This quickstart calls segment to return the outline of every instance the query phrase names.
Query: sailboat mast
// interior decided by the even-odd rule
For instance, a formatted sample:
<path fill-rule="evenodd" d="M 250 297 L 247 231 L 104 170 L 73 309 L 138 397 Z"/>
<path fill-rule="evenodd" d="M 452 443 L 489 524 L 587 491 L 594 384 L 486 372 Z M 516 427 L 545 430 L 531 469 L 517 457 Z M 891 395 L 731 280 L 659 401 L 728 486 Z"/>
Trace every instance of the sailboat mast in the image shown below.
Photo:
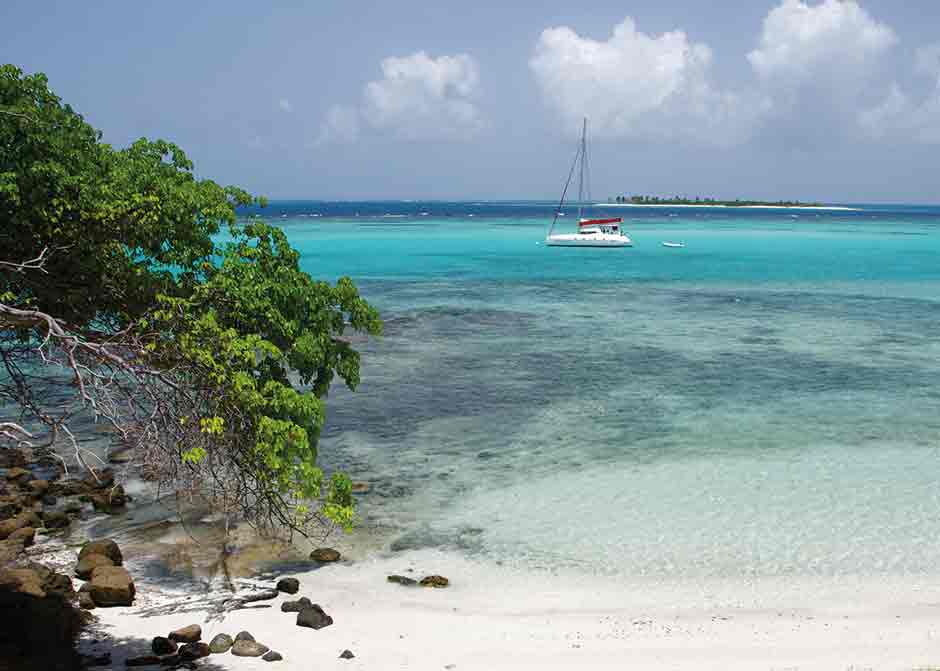
<path fill-rule="evenodd" d="M 586 136 L 587 118 L 584 117 L 583 122 L 580 157 L 579 191 L 579 199 L 578 219 L 580 223 L 582 217 L 584 194 L 584 181 L 586 154 Z"/>

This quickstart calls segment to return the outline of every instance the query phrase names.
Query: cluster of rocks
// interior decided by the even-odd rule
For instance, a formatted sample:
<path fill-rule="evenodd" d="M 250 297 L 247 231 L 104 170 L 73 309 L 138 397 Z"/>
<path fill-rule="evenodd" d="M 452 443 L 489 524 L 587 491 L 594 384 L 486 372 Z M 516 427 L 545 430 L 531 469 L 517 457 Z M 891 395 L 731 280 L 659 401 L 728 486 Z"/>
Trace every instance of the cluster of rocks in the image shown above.
<path fill-rule="evenodd" d="M 27 671 L 34 669 L 73 668 L 78 660 L 72 644 L 83 623 L 79 610 L 74 607 L 75 592 L 70 578 L 36 562 L 24 562 L 0 570 L 0 622 L 4 623 L 0 630 L 0 668 L 15 668 Z"/>
<path fill-rule="evenodd" d="M 0 667 L 9 659 L 15 659 L 22 669 L 68 668 L 78 659 L 72 644 L 86 618 L 76 606 L 76 601 L 100 605 L 126 605 L 133 600 L 133 583 L 123 569 L 119 551 L 110 571 L 94 571 L 98 564 L 90 566 L 84 593 L 76 593 L 70 577 L 30 559 L 31 548 L 39 538 L 66 532 L 88 506 L 116 513 L 129 499 L 114 481 L 114 474 L 108 468 L 92 473 L 83 479 L 60 480 L 61 471 L 57 462 L 50 457 L 38 458 L 30 449 L 0 450 L 0 468 L 5 469 L 0 479 L 0 621 L 10 624 L 0 628 Z"/>
<path fill-rule="evenodd" d="M 248 631 L 242 631 L 233 637 L 224 633 L 216 634 L 208 644 L 202 642 L 202 631 L 199 625 L 193 624 L 169 633 L 166 637 L 158 636 L 152 640 L 152 653 L 126 659 L 127 667 L 156 666 L 170 667 L 191 666 L 198 659 L 212 655 L 229 653 L 241 657 L 258 657 L 267 662 L 282 661 L 282 655 L 254 638 Z M 333 624 L 333 620 L 320 605 L 312 602 L 306 596 L 295 600 L 286 600 L 281 603 L 281 612 L 296 613 L 296 625 L 317 630 Z M 275 588 L 261 589 L 237 595 L 226 603 L 242 604 L 272 599 L 282 594 L 294 595 L 300 590 L 300 583 L 296 578 L 285 577 L 277 581 Z M 355 655 L 349 650 L 343 650 L 339 657 L 343 659 L 352 659 Z"/>
<path fill-rule="evenodd" d="M 281 603 L 281 611 L 287 613 L 297 613 L 295 625 L 318 630 L 333 624 L 333 618 L 326 613 L 320 605 L 312 602 L 306 597 L 301 597 L 296 600 L 286 600 Z M 276 585 L 277 591 L 293 595 L 299 591 L 299 581 L 294 578 L 282 578 Z"/>
<path fill-rule="evenodd" d="M 16 459 L 17 451 L 12 451 L 12 455 L 4 455 L 8 466 L 5 476 L 0 484 L 0 567 L 18 559 L 25 549 L 33 545 L 39 530 L 48 535 L 66 531 L 81 514 L 87 504 L 91 504 L 95 511 L 116 514 L 124 512 L 129 498 L 120 484 L 115 484 L 113 471 L 106 469 L 91 473 L 85 479 L 49 480 L 36 478 L 33 472 L 24 466 L 29 464 L 25 457 L 13 462 L 23 465 L 10 465 L 11 459 Z"/>
<path fill-rule="evenodd" d="M 242 657 L 259 657 L 268 662 L 279 661 L 283 658 L 279 653 L 256 641 L 249 632 L 242 631 L 233 638 L 227 634 L 219 633 L 208 643 L 202 641 L 202 629 L 197 623 L 171 632 L 165 637 L 160 636 L 153 638 L 151 646 L 152 654 L 128 658 L 125 663 L 127 667 L 157 666 L 172 667 L 184 666 L 211 655 L 229 653 Z"/>
<path fill-rule="evenodd" d="M 438 575 L 429 575 L 417 580 L 406 576 L 398 575 L 390 575 L 386 577 L 388 582 L 395 583 L 404 586 L 417 586 L 437 588 L 443 588 L 449 586 L 449 581 L 446 577 Z"/>
<path fill-rule="evenodd" d="M 123 556 L 117 544 L 111 539 L 87 542 L 80 550 L 75 570 L 76 577 L 86 581 L 79 590 L 78 595 L 80 607 L 88 610 L 99 607 L 129 606 L 133 604 L 136 591 L 135 585 L 127 570 L 123 566 Z"/>

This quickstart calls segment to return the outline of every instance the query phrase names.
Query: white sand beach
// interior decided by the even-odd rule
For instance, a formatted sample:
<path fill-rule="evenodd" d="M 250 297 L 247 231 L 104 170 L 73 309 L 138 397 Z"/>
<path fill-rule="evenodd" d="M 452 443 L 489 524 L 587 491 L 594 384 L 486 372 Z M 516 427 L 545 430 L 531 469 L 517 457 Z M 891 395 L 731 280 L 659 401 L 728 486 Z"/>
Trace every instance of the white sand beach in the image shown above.
<path fill-rule="evenodd" d="M 479 563 L 434 551 L 422 551 L 354 563 L 341 563 L 298 574 L 301 592 L 230 613 L 220 621 L 207 621 L 207 611 L 148 615 L 148 609 L 175 601 L 173 594 L 154 595 L 142 581 L 135 607 L 95 610 L 100 621 L 88 637 L 108 636 L 115 644 L 112 667 L 122 669 L 125 656 L 148 653 L 151 638 L 192 623 L 201 624 L 205 641 L 222 632 L 233 636 L 243 629 L 285 657 L 274 668 L 289 670 L 327 669 L 370 670 L 380 669 L 451 670 L 585 669 L 794 670 L 924 669 L 940 663 L 940 582 L 929 578 L 817 578 L 703 579 L 669 582 L 648 582 L 555 573 L 535 573 Z M 334 624 L 317 631 L 295 626 L 296 614 L 280 612 L 281 601 L 308 596 L 334 618 Z M 427 574 L 444 574 L 452 581 L 447 589 L 404 587 L 387 582 L 386 575 L 395 573 L 419 578 Z M 267 668 L 268 662 L 224 653 L 203 661 L 212 668 L 237 670 Z M 179 605 L 198 603 L 199 597 L 176 598 Z M 356 654 L 350 661 L 338 657 L 345 648 Z"/>

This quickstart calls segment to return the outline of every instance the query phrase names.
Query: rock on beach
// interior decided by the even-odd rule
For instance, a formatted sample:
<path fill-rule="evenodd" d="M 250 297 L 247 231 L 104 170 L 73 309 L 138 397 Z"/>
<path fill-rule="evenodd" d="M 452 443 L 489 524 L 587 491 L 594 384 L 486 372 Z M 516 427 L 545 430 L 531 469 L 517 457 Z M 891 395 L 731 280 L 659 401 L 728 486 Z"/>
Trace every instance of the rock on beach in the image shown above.
<path fill-rule="evenodd" d="M 248 640 L 242 639 L 235 642 L 231 650 L 233 655 L 244 657 L 260 657 L 269 651 L 268 647 L 253 640 Z"/>
<path fill-rule="evenodd" d="M 285 601 L 281 603 L 281 612 L 299 612 L 306 608 L 312 607 L 313 605 L 311 601 L 306 597 L 301 597 L 300 599 L 293 601 Z"/>
<path fill-rule="evenodd" d="M 431 575 L 425 577 L 420 580 L 420 585 L 425 587 L 442 588 L 449 586 L 449 581 L 446 577 L 438 575 Z"/>
<path fill-rule="evenodd" d="M 295 578 L 281 578 L 277 583 L 276 588 L 279 592 L 283 592 L 289 594 L 296 594 L 299 590 L 299 580 Z"/>
<path fill-rule="evenodd" d="M 153 652 L 158 655 L 166 655 L 175 653 L 178 647 L 177 643 L 165 637 L 158 636 L 153 638 L 151 646 Z"/>
<path fill-rule="evenodd" d="M 296 622 L 297 626 L 307 627 L 317 630 L 333 624 L 333 620 L 317 603 L 305 608 L 298 613 Z"/>
<path fill-rule="evenodd" d="M 179 643 L 191 643 L 199 641 L 201 639 L 202 633 L 201 626 L 197 624 L 192 624 L 170 632 L 167 638 L 172 641 Z"/>
<path fill-rule="evenodd" d="M 209 644 L 210 653 L 218 654 L 228 652 L 235 642 L 228 634 L 220 633 L 213 637 Z"/>
<path fill-rule="evenodd" d="M 86 543 L 81 549 L 79 553 L 79 560 L 93 554 L 98 554 L 108 557 L 112 561 L 114 565 L 119 566 L 123 565 L 123 556 L 116 542 L 110 539 L 105 539 Z"/>
<path fill-rule="evenodd" d="M 329 563 L 338 561 L 341 557 L 340 553 L 336 550 L 331 548 L 317 548 L 310 553 L 310 559 L 323 563 Z"/>
<path fill-rule="evenodd" d="M 135 586 L 127 570 L 119 566 L 99 566 L 92 571 L 90 593 L 91 597 L 97 606 L 129 606 L 133 604 L 135 593 Z"/>

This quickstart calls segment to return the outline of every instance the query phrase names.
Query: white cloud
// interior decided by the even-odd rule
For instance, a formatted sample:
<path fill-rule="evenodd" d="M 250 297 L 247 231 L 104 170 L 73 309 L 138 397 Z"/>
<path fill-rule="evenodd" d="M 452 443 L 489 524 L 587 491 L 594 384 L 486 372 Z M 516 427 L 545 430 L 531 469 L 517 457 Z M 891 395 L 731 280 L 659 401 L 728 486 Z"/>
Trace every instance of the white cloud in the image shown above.
<path fill-rule="evenodd" d="M 422 51 L 403 58 L 387 58 L 382 61 L 383 79 L 366 84 L 363 115 L 374 128 L 390 130 L 399 136 L 409 139 L 442 138 L 459 138 L 472 135 L 482 127 L 480 115 L 474 101 L 480 91 L 480 78 L 476 63 L 470 56 L 462 54 L 432 58 Z"/>
<path fill-rule="evenodd" d="M 858 3 L 851 0 L 826 0 L 820 4 L 810 5 L 798 0 L 784 0 L 781 5 L 772 10 L 765 18 L 758 48 L 749 53 L 747 57 L 758 78 L 778 89 L 782 87 L 793 88 L 809 83 L 821 82 L 828 87 L 857 87 L 869 74 L 872 67 L 898 40 L 891 28 L 875 20 Z"/>
<path fill-rule="evenodd" d="M 278 101 L 278 107 L 283 111 L 288 113 L 292 111 L 292 106 L 289 100 L 285 98 L 283 98 Z"/>
<path fill-rule="evenodd" d="M 860 111 L 858 117 L 859 124 L 869 136 L 875 139 L 898 141 L 914 141 L 927 144 L 940 144 L 940 43 L 920 48 L 917 52 L 915 62 L 915 72 L 926 77 L 932 87 L 919 103 L 915 101 L 896 84 L 892 85 L 890 91 L 881 103 L 871 108 Z"/>
<path fill-rule="evenodd" d="M 316 140 L 317 145 L 329 143 L 349 143 L 354 142 L 359 138 L 360 130 L 360 120 L 358 110 L 348 106 L 334 105 L 329 109 L 325 118 L 321 124 L 319 134 Z"/>
<path fill-rule="evenodd" d="M 529 64 L 546 102 L 557 114 L 566 128 L 575 133 L 586 115 L 595 134 L 616 137 L 664 138 L 729 144 L 744 141 L 758 133 L 766 140 L 810 147 L 845 140 L 888 139 L 905 142 L 940 143 L 940 43 L 917 50 L 914 71 L 926 78 L 927 86 L 907 92 L 896 83 L 891 66 L 895 64 L 893 50 L 900 40 L 893 29 L 873 16 L 855 0 L 783 0 L 764 17 L 755 47 L 746 57 L 754 77 L 749 85 L 735 92 L 714 83 L 712 75 L 713 52 L 708 45 L 692 41 L 684 31 L 676 30 L 657 35 L 641 32 L 630 17 L 615 27 L 606 42 L 584 37 L 566 26 L 543 30 Z"/>
<path fill-rule="evenodd" d="M 322 141 L 342 140 L 352 141 L 358 138 L 360 126 L 406 140 L 467 139 L 477 134 L 484 126 L 476 101 L 480 94 L 480 77 L 476 61 L 467 54 L 445 55 L 434 58 L 422 50 L 406 57 L 390 57 L 381 61 L 382 79 L 366 83 L 359 108 L 333 106 L 322 124 L 320 136 Z"/>
<path fill-rule="evenodd" d="M 744 103 L 740 96 L 716 90 L 709 81 L 712 52 L 708 45 L 690 42 L 685 32 L 675 30 L 655 37 L 638 31 L 632 18 L 628 17 L 615 27 L 610 38 L 603 42 L 580 36 L 568 26 L 543 30 L 529 64 L 547 103 L 558 112 L 566 126 L 573 131 L 580 127 L 581 117 L 587 116 L 595 134 L 619 137 L 657 136 L 661 137 L 684 136 L 710 142 L 725 142 L 748 133 L 757 106 Z"/>

